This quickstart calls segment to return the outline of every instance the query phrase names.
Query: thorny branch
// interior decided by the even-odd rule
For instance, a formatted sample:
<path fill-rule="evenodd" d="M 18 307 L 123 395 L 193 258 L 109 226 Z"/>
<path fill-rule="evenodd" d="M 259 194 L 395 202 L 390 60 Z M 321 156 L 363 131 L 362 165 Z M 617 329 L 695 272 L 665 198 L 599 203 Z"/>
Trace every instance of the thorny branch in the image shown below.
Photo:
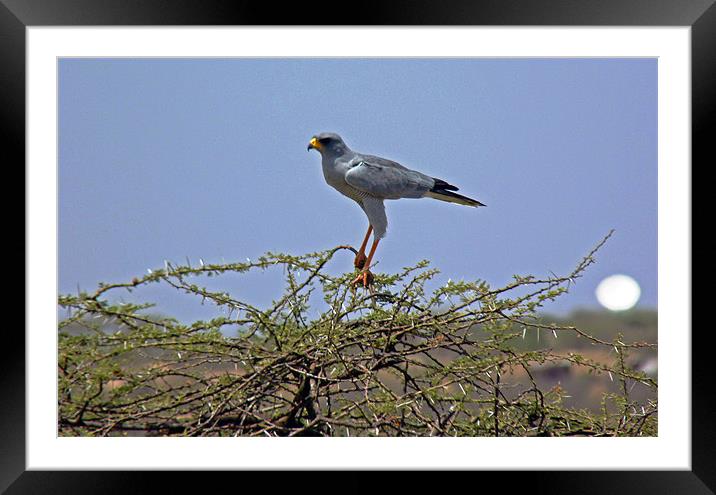
<path fill-rule="evenodd" d="M 302 256 L 269 253 L 255 261 L 225 264 L 175 265 L 170 263 L 128 283 L 102 285 L 94 292 L 60 296 L 59 305 L 69 313 L 60 323 L 58 366 L 60 435 L 66 435 L 365 436 L 425 436 L 656 435 L 657 401 L 638 402 L 630 398 L 629 387 L 638 384 L 656 390 L 656 380 L 629 367 L 624 359 L 628 350 L 657 345 L 645 342 L 606 341 L 573 326 L 560 326 L 541 321 L 536 310 L 565 292 L 594 260 L 595 253 L 609 238 L 611 231 L 567 276 L 519 277 L 502 288 L 492 289 L 483 281 L 448 283 L 428 292 L 425 285 L 438 273 L 423 262 L 392 275 L 376 275 L 374 292 L 351 290 L 352 273 L 333 275 L 327 270 L 338 253 L 352 248 L 345 246 Z M 620 394 L 604 394 L 601 416 L 562 406 L 563 390 L 542 390 L 532 374 L 535 366 L 559 363 L 618 378 Z M 117 303 L 117 291 L 131 291 L 155 283 L 216 305 L 220 317 L 185 325 L 172 318 L 151 315 L 151 304 Z M 287 283 L 283 295 L 265 310 L 229 295 L 197 284 L 203 278 L 281 266 Z M 607 364 L 573 353 L 561 354 L 548 348 L 525 350 L 515 345 L 526 332 L 541 330 L 578 335 L 594 346 L 617 350 L 617 361 Z M 522 375 L 525 379 L 509 381 L 511 375 Z"/>

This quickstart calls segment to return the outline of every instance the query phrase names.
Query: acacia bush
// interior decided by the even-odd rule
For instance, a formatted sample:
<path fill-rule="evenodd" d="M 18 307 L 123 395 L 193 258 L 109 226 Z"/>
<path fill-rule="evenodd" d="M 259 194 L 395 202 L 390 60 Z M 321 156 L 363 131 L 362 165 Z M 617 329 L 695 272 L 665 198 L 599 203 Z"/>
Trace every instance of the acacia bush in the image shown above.
<path fill-rule="evenodd" d="M 60 435 L 293 436 L 619 436 L 657 435 L 657 396 L 640 402 L 629 395 L 636 383 L 656 392 L 656 380 L 626 365 L 628 353 L 638 348 L 655 348 L 655 342 L 625 342 L 619 334 L 612 341 L 602 340 L 581 329 L 542 321 L 537 311 L 545 303 L 565 293 L 595 259 L 594 255 L 610 236 L 606 237 L 567 276 L 519 276 L 503 287 L 493 288 L 484 281 L 451 281 L 429 292 L 425 284 L 438 273 L 424 261 L 395 274 L 376 274 L 372 290 L 353 289 L 350 284 L 356 273 L 329 274 L 328 266 L 348 263 L 340 254 L 354 249 L 346 246 L 301 256 L 271 253 L 247 263 L 176 265 L 171 263 L 127 283 L 103 284 L 94 292 L 59 296 L 59 305 L 68 312 L 59 325 L 58 380 L 58 425 Z M 587 369 L 593 375 L 607 374 L 618 386 L 618 391 L 604 394 L 599 412 L 564 406 L 566 391 L 558 387 L 543 389 L 534 378 L 534 368 L 551 364 Z M 151 304 L 119 302 L 118 293 L 155 283 L 216 306 L 216 318 L 185 324 L 172 317 L 151 315 Z M 286 285 L 281 297 L 261 309 L 222 291 L 207 289 L 208 278 L 275 268 L 282 268 Z M 607 347 L 614 358 L 605 363 L 574 352 L 559 352 L 551 348 L 523 349 L 525 333 L 541 331 L 555 335 L 571 333 L 597 347 Z"/>

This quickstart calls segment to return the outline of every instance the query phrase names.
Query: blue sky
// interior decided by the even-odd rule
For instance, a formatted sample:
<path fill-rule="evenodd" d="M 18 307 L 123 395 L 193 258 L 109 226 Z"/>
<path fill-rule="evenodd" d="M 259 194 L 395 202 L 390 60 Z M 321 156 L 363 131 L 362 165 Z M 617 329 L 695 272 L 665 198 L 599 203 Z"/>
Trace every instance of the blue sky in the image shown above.
<path fill-rule="evenodd" d="M 567 273 L 612 227 L 617 232 L 598 255 L 598 261 L 568 294 L 545 309 L 561 314 L 580 307 L 597 307 L 593 289 L 603 277 L 620 272 L 634 277 L 642 287 L 641 307 L 657 307 L 657 59 L 61 59 L 59 63 L 59 291 L 93 290 L 99 282 L 125 281 L 169 261 L 215 262 L 253 259 L 267 251 L 301 254 L 349 243 L 358 246 L 368 224 L 361 209 L 324 183 L 318 153 L 305 151 L 310 136 L 321 131 L 338 131 L 353 150 L 384 156 L 459 186 L 461 192 L 489 206 L 476 209 L 426 199 L 387 201 L 388 233 L 376 252 L 377 271 L 394 271 L 428 258 L 442 273 L 438 281 L 481 278 L 496 286 L 507 283 L 513 274 Z M 270 274 L 225 282 L 236 295 L 260 304 L 278 296 L 279 278 Z M 183 318 L 195 318 L 198 311 L 153 292 L 162 309 Z M 345 270 L 352 268 L 352 259 L 345 254 Z"/>

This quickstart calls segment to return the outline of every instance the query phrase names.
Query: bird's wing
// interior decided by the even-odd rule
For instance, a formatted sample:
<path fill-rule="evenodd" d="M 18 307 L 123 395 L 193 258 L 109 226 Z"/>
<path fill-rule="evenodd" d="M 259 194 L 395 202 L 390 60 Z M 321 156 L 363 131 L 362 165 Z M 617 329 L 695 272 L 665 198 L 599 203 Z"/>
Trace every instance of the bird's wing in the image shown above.
<path fill-rule="evenodd" d="M 423 197 L 435 184 L 435 180 L 427 175 L 409 169 L 398 163 L 383 158 L 367 155 L 358 155 L 349 162 L 349 169 L 345 175 L 345 180 L 349 185 L 374 197 L 383 199 L 416 198 Z"/>

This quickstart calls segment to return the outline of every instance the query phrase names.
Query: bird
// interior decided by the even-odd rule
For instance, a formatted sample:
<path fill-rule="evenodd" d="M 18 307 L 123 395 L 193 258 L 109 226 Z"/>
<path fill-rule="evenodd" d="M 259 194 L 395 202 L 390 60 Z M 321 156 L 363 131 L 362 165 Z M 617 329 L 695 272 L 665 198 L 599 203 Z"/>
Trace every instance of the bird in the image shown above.
<path fill-rule="evenodd" d="M 354 286 L 360 283 L 367 288 L 372 282 L 373 276 L 370 270 L 371 264 L 380 240 L 385 237 L 388 224 L 383 200 L 394 200 L 404 198 L 428 198 L 473 207 L 480 207 L 486 205 L 474 199 L 455 193 L 459 188 L 445 181 L 411 169 L 397 162 L 381 157 L 356 152 L 350 149 L 340 135 L 332 132 L 323 132 L 313 136 L 308 143 L 307 150 L 317 150 L 322 158 L 322 168 L 325 180 L 332 187 L 358 204 L 367 216 L 369 223 L 368 229 L 353 264 L 361 273 L 350 283 Z M 373 234 L 373 242 L 367 257 L 365 252 L 371 233 Z"/>

